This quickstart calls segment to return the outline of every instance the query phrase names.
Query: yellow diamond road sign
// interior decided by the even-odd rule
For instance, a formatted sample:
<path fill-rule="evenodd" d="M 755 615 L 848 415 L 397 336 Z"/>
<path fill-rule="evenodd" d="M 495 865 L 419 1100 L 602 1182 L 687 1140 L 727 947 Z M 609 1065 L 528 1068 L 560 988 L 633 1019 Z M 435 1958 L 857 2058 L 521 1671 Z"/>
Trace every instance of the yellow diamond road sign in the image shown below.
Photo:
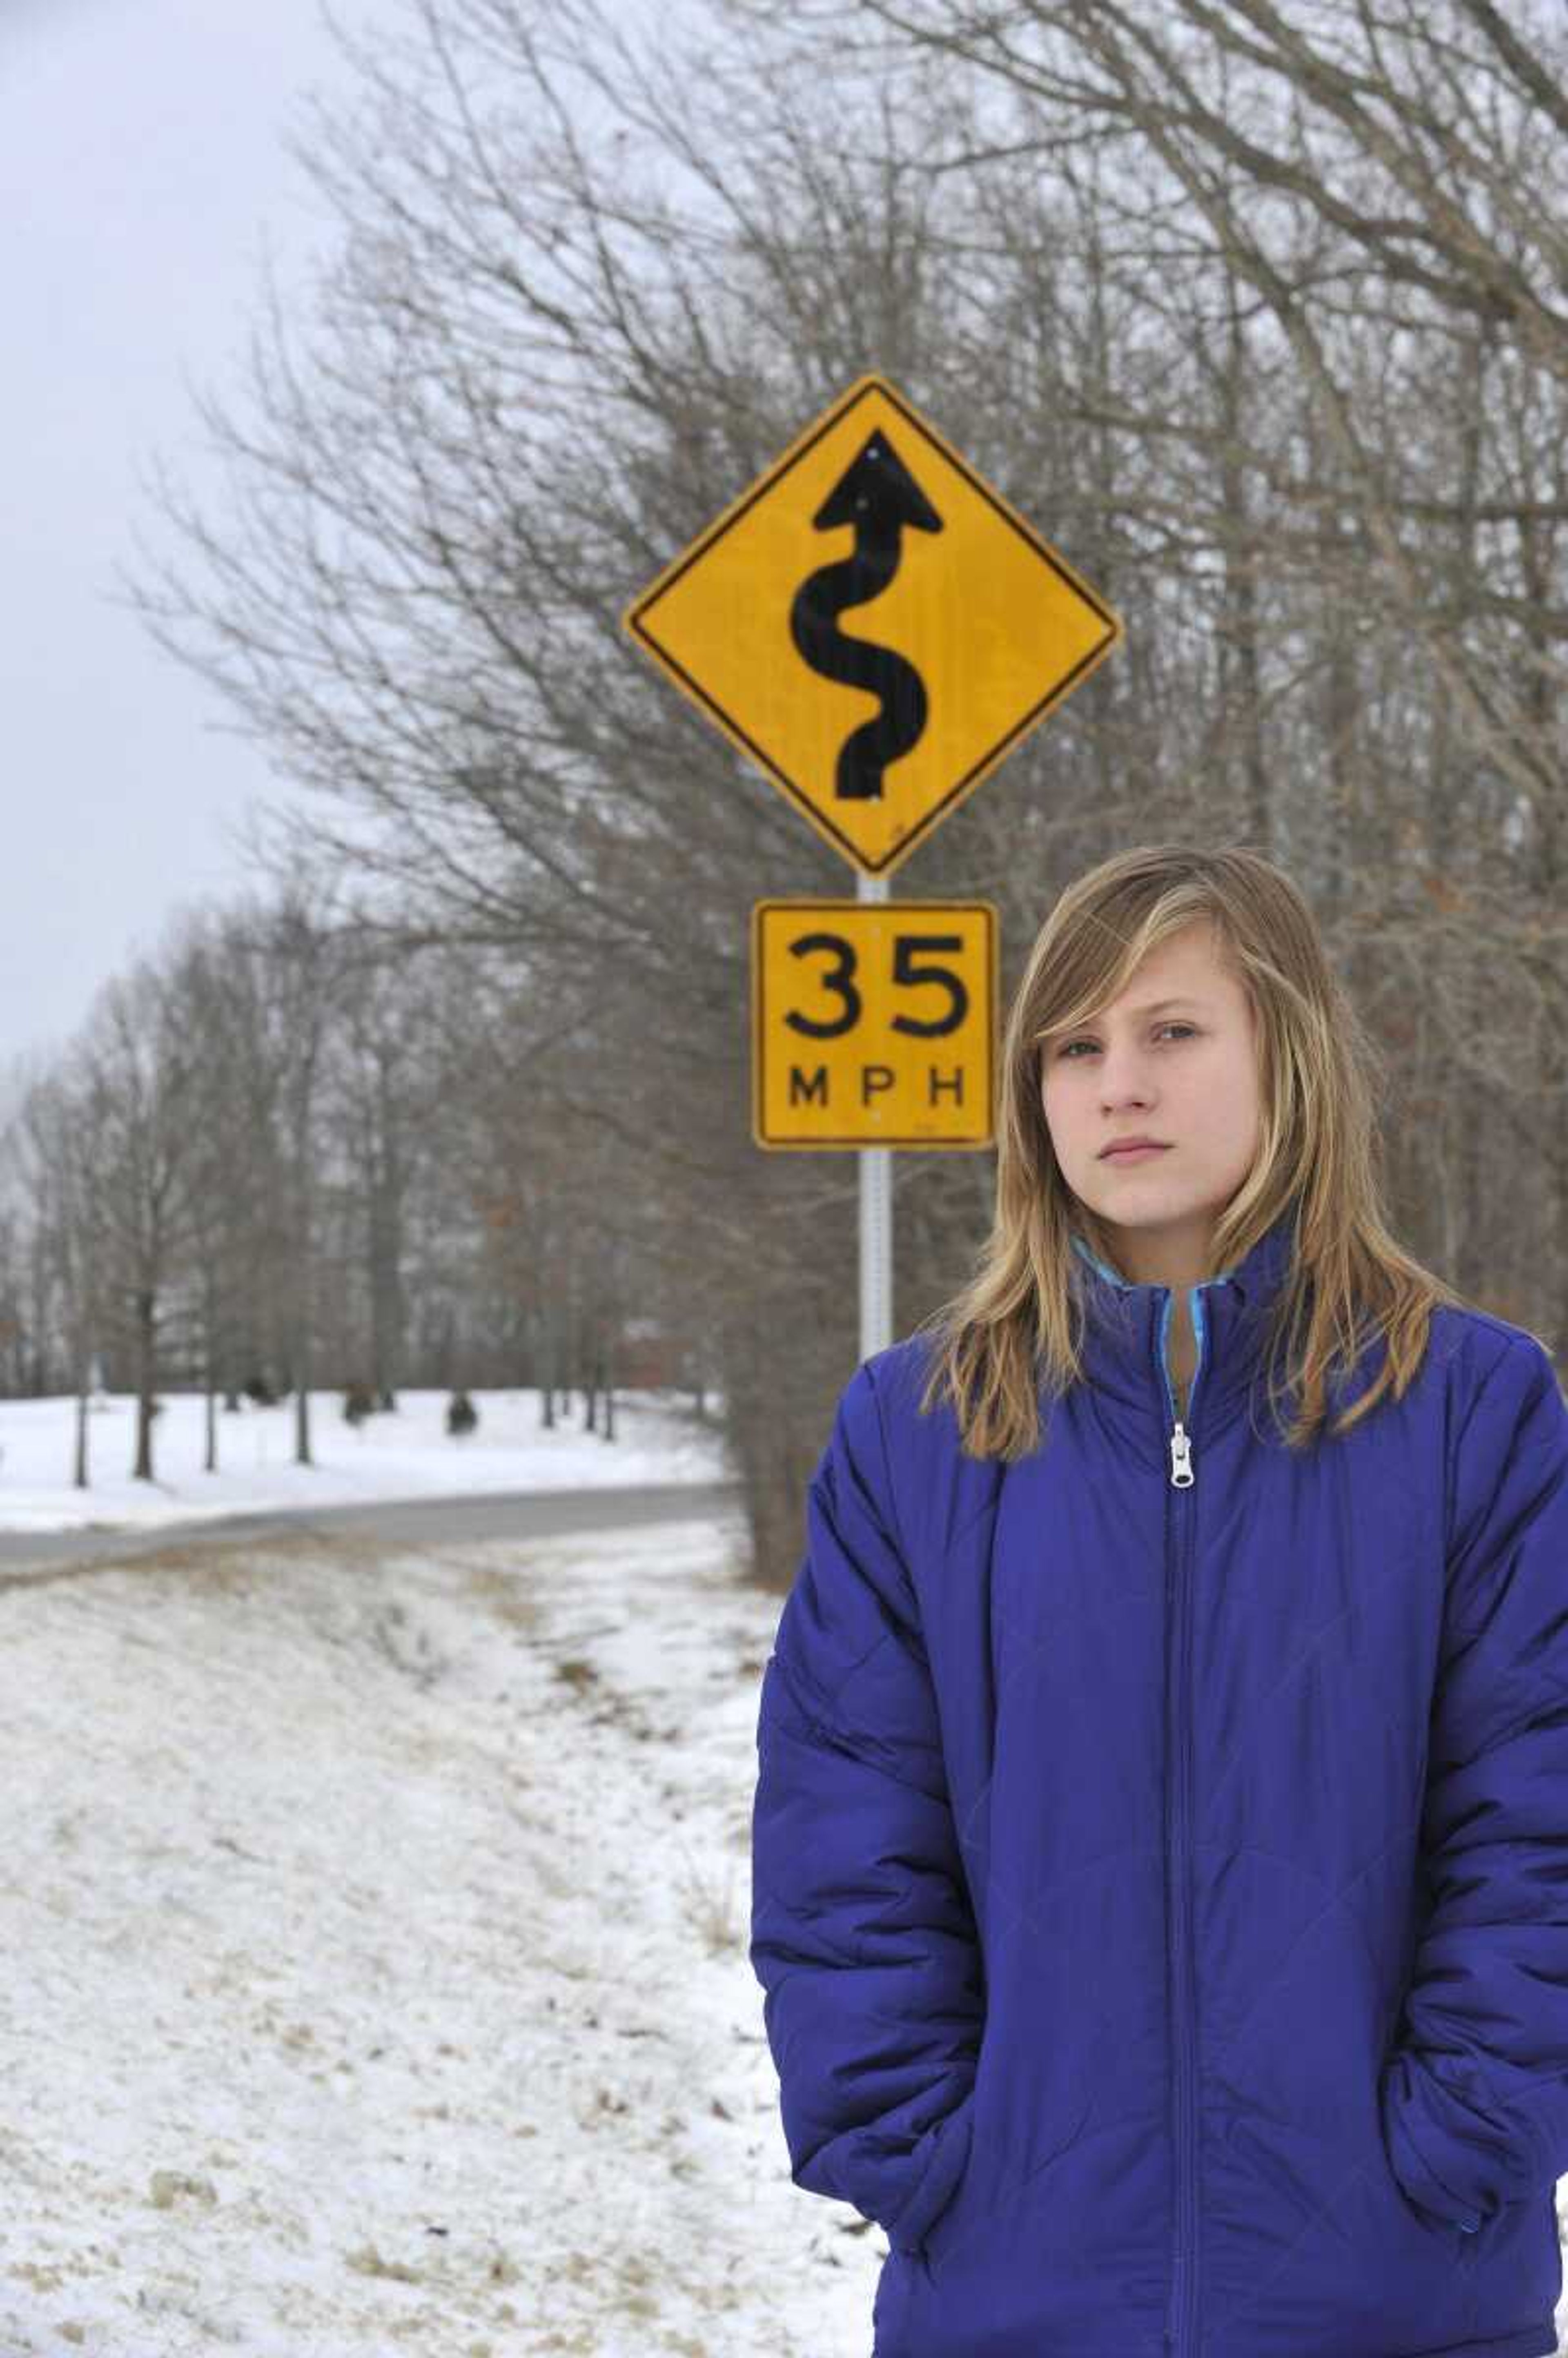
<path fill-rule="evenodd" d="M 891 871 L 1100 662 L 1122 634 L 1120 620 L 1033 529 L 882 379 L 865 376 L 827 410 L 626 611 L 625 625 L 670 676 L 790 797 L 829 843 L 863 872 Z"/>
<path fill-rule="evenodd" d="M 753 905 L 752 972 L 753 1136 L 761 1147 L 985 1147 L 993 1137 L 998 948 L 996 913 L 991 903 L 775 900 Z"/>

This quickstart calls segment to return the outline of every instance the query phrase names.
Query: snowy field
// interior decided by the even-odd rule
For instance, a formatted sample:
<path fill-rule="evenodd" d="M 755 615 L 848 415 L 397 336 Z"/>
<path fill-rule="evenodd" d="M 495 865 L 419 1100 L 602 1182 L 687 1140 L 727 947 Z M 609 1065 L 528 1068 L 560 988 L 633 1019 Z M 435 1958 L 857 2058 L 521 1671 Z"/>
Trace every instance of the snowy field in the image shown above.
<path fill-rule="evenodd" d="M 540 1394 L 533 1390 L 475 1390 L 479 1429 L 458 1440 L 445 1433 L 446 1390 L 401 1392 L 397 1411 L 368 1417 L 356 1430 L 342 1419 L 341 1391 L 311 1393 L 311 1467 L 294 1464 L 294 1402 L 260 1410 L 247 1401 L 237 1412 L 218 1414 L 218 1472 L 205 1473 L 205 1402 L 199 1397 L 168 1393 L 154 1426 L 155 1482 L 134 1479 L 135 1401 L 124 1394 L 105 1394 L 89 1416 L 90 1488 L 73 1487 L 76 1403 L 70 1399 L 0 1400 L 0 1531 L 24 1532 L 105 1525 L 140 1528 L 262 1509 L 303 1508 L 471 1491 L 522 1491 L 724 1479 L 718 1433 L 698 1423 L 683 1394 L 617 1392 L 615 1441 L 581 1429 L 581 1394 L 550 1433 L 540 1424 Z"/>
<path fill-rule="evenodd" d="M 288 2357 L 865 2358 L 881 2235 L 851 2210 L 793 2188 L 746 1940 L 756 1699 L 781 1601 L 739 1585 L 740 1523 L 697 1520 L 604 1537 L 393 1550 L 358 1536 L 227 1543 L 192 1531 L 119 1568 L 0 1579 L 6 1693 L 0 1999 L 0 2350 L 6 2358 L 220 2358 L 227 2352 Z"/>

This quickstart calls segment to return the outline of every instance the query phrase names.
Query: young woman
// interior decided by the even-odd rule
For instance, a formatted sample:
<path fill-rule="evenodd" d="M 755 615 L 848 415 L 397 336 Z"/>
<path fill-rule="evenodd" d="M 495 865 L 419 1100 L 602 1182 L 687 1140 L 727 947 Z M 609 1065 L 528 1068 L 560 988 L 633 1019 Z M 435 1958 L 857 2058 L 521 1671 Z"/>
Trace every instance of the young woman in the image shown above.
<path fill-rule="evenodd" d="M 751 1932 L 795 2182 L 852 2204 L 889 2237 L 874 2311 L 876 2358 L 1545 2358 L 1563 2279 L 1553 2189 L 1568 2164 L 1568 1409 L 1540 1339 L 1464 1302 L 1398 1248 L 1380 1214 L 1374 1056 L 1292 882 L 1255 853 L 1152 846 L 1106 862 L 1064 893 L 1034 945 L 1006 1026 L 994 1228 L 974 1282 L 926 1326 L 856 1369 L 808 1490 L 807 1541 L 761 1689 Z"/>

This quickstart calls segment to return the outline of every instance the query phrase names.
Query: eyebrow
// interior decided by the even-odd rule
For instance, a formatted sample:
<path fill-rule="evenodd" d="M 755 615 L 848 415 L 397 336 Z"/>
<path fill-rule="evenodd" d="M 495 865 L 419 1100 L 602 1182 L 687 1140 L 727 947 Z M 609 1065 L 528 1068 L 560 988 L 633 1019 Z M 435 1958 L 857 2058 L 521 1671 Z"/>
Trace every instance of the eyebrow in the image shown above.
<path fill-rule="evenodd" d="M 1207 1002 L 1193 994 L 1179 994 L 1149 1002 L 1130 1011 L 1135 1016 L 1146 1016 L 1173 1006 L 1185 1006 L 1206 1011 Z M 1082 1029 L 1084 1025 L 1055 1027 L 1057 1031 Z M 1055 1036 L 1054 1031 L 1037 1035 L 1042 1038 Z M 1093 1019 L 1085 1019 L 1086 1023 Z"/>

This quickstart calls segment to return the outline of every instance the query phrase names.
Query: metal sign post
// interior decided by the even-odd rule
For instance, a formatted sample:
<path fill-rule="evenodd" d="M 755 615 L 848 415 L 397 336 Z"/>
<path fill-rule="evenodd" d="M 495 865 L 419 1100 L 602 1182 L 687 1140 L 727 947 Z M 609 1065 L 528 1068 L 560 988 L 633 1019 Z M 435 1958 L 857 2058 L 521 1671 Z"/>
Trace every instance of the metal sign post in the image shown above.
<path fill-rule="evenodd" d="M 893 1337 L 892 1321 L 892 1148 L 884 1144 L 859 1148 L 860 1356 L 863 1359 L 889 1347 Z M 890 896 L 887 875 L 870 876 L 861 871 L 857 877 L 857 899 L 861 902 L 886 902 Z"/>

